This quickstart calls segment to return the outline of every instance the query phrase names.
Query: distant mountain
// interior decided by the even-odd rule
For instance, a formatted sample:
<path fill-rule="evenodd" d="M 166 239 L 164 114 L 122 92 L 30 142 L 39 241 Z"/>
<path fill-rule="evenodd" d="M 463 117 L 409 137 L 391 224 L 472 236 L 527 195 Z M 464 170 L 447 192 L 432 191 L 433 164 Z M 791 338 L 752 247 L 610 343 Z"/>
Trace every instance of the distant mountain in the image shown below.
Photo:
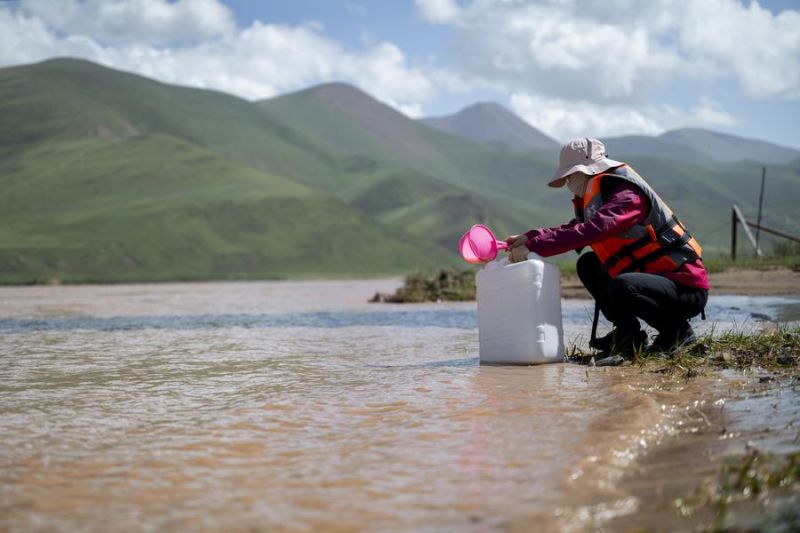
<path fill-rule="evenodd" d="M 536 129 L 504 107 L 496 103 L 477 103 L 467 107 L 455 114 L 446 116 L 423 118 L 422 122 L 429 126 L 473 141 L 487 143 L 503 143 L 519 150 L 534 150 L 551 151 L 560 149 L 559 143 Z"/>
<path fill-rule="evenodd" d="M 562 222 L 571 217 L 569 191 L 545 186 L 557 162 L 556 150 L 515 149 L 503 143 L 474 141 L 438 130 L 408 117 L 349 84 L 327 84 L 256 103 L 218 92 L 178 87 L 79 60 L 61 59 L 0 70 L 0 271 L 0 283 L 21 283 L 56 278 L 68 281 L 126 281 L 394 274 L 461 263 L 455 251 L 458 236 L 475 222 L 486 222 L 499 235 Z M 762 163 L 719 161 L 685 139 L 634 137 L 609 140 L 610 156 L 630 160 L 683 219 L 712 256 L 726 247 L 730 205 L 737 202 L 747 215 L 755 211 Z M 789 164 L 768 164 L 764 223 L 792 233 L 800 233 L 800 224 L 794 216 L 800 191 L 800 158 Z"/>
<path fill-rule="evenodd" d="M 639 135 L 630 135 L 626 136 L 601 138 L 605 146 L 609 158 L 632 162 L 641 157 L 646 157 L 685 162 L 699 163 L 712 160 L 707 155 L 691 146 L 666 140 L 658 137 Z"/>
<path fill-rule="evenodd" d="M 707 160 L 726 162 L 734 162 L 748 160 L 768 164 L 787 164 L 800 158 L 800 150 L 794 149 L 755 139 L 750 139 L 703 129 L 686 128 L 666 132 L 656 137 L 637 135 L 615 137 L 603 139 L 610 157 L 623 156 L 645 156 L 696 162 Z"/>
<path fill-rule="evenodd" d="M 408 117 L 353 86 L 340 83 L 331 83 L 257 102 L 273 116 L 293 125 L 299 134 L 339 156 L 377 161 L 381 164 L 414 169 L 417 176 L 444 182 L 453 194 L 470 193 L 479 201 L 503 202 L 506 219 L 519 221 L 512 228 L 532 219 L 544 222 L 555 211 L 550 208 L 534 209 L 525 197 L 535 195 L 542 182 L 532 178 L 552 172 L 552 155 L 538 153 L 518 153 L 507 147 L 479 143 L 440 131 Z M 428 195 L 420 195 L 419 200 L 428 199 Z"/>
<path fill-rule="evenodd" d="M 401 272 L 456 262 L 453 252 L 437 245 L 434 239 L 420 241 L 407 232 L 397 231 L 330 192 L 341 180 L 340 160 L 255 104 L 222 93 L 171 86 L 83 61 L 63 59 L 0 70 L 0 243 L 0 282 L 26 282 L 54 277 L 69 281 L 134 281 L 181 279 L 270 278 L 304 275 L 357 275 Z"/>
<path fill-rule="evenodd" d="M 393 108 L 377 100 L 356 87 L 342 83 L 328 83 L 260 102 L 261 107 L 294 126 L 328 150 L 342 154 L 368 154 L 373 158 L 398 160 L 411 155 L 420 158 L 435 157 L 432 146 L 426 142 L 424 134 L 416 123 Z"/>
<path fill-rule="evenodd" d="M 712 159 L 731 162 L 735 161 L 750 160 L 770 164 L 786 164 L 800 158 L 800 150 L 795 149 L 756 139 L 745 138 L 698 128 L 685 128 L 666 132 L 658 137 L 662 140 L 689 147 L 702 153 Z"/>

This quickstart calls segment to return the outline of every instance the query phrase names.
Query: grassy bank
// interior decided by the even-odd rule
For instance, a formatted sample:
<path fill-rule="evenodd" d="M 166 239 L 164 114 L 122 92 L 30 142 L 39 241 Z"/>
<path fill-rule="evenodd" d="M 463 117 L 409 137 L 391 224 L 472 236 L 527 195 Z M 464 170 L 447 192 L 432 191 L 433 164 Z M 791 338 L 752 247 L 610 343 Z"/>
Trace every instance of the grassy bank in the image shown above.
<path fill-rule="evenodd" d="M 783 454 L 765 452 L 751 446 L 746 454 L 727 458 L 722 464 L 716 479 L 708 479 L 693 493 L 683 498 L 677 498 L 673 503 L 678 515 L 689 518 L 700 513 L 711 516 L 710 523 L 705 524 L 704 530 L 717 531 L 743 530 L 754 531 L 797 531 L 800 526 L 800 511 L 798 499 L 800 492 L 800 451 Z"/>
<path fill-rule="evenodd" d="M 794 254 L 782 256 L 769 256 L 758 259 L 752 257 L 748 254 L 746 257 L 740 258 L 734 261 L 728 256 L 707 257 L 703 259 L 703 263 L 708 273 L 718 273 L 734 269 L 741 270 L 764 271 L 779 269 L 789 269 L 795 271 L 800 271 L 800 254 Z M 559 259 L 553 262 L 558 265 L 563 277 L 577 277 L 575 267 L 577 256 L 570 255 L 568 259 Z"/>
<path fill-rule="evenodd" d="M 734 332 L 716 333 L 712 330 L 697 342 L 690 346 L 667 355 L 662 354 L 650 355 L 641 352 L 628 364 L 640 367 L 644 371 L 676 375 L 689 379 L 717 370 L 730 369 L 741 371 L 761 369 L 775 375 L 767 375 L 762 378 L 769 381 L 777 376 L 800 377 L 800 327 L 781 327 L 752 333 Z M 568 348 L 568 358 L 578 363 L 591 364 L 591 359 L 596 356 L 591 352 L 585 352 L 576 346 Z"/>
<path fill-rule="evenodd" d="M 476 299 L 475 270 L 443 269 L 434 274 L 416 273 L 408 274 L 404 280 L 404 284 L 392 294 L 376 293 L 369 302 L 406 303 L 414 303 L 452 301 L 470 301 Z"/>
<path fill-rule="evenodd" d="M 800 327 L 771 329 L 753 333 L 727 332 L 715 335 L 712 330 L 698 342 L 686 349 L 679 350 L 669 356 L 638 356 L 633 363 L 646 370 L 663 373 L 676 374 L 688 379 L 719 370 L 732 369 L 739 371 L 746 371 L 758 369 L 765 372 L 760 378 L 764 383 L 785 376 L 796 378 L 800 375 Z"/>
<path fill-rule="evenodd" d="M 688 522 L 697 524 L 697 531 L 800 531 L 800 434 L 790 421 L 788 426 L 768 418 L 761 421 L 761 426 L 739 434 L 735 430 L 729 437 L 745 450 L 722 457 L 716 474 L 703 480 L 695 490 L 672 501 L 675 513 Z M 733 369 L 748 375 L 761 386 L 797 398 L 797 386 L 800 381 L 800 327 L 769 330 L 750 334 L 732 332 L 714 336 L 710 334 L 699 343 L 667 360 L 638 360 L 641 368 L 689 378 L 725 369 Z M 783 445 L 772 451 L 761 449 L 756 442 L 769 436 L 773 439 L 782 434 Z M 757 401 L 765 405 L 770 404 L 772 415 L 779 415 L 777 399 L 782 395 L 772 391 L 773 397 L 765 396 Z M 717 428 L 706 421 L 705 431 L 714 431 L 720 441 L 728 436 L 728 427 Z"/>
<path fill-rule="evenodd" d="M 435 272 L 416 272 L 406 275 L 403 285 L 393 294 L 376 294 L 372 302 L 411 303 L 446 301 L 463 301 L 474 300 L 476 295 L 475 278 L 478 268 L 445 268 Z M 769 257 L 761 259 L 746 259 L 732 262 L 729 258 L 712 258 L 704 261 L 707 271 L 712 275 L 730 271 L 745 272 L 766 272 L 776 270 L 800 272 L 800 254 L 780 257 Z M 561 272 L 562 280 L 562 294 L 566 297 L 588 297 L 577 279 L 574 260 L 556 262 Z M 730 286 L 717 287 L 726 293 L 739 292 L 750 294 L 758 294 L 759 287 L 754 284 L 753 290 L 743 286 L 732 292 Z M 775 294 L 775 290 L 763 291 L 763 294 Z M 775 288 L 780 292 L 781 287 L 779 283 Z M 786 292 L 797 293 L 787 288 Z M 568 290 L 578 288 L 577 292 Z"/>
<path fill-rule="evenodd" d="M 796 426 L 798 389 L 800 382 L 800 327 L 767 330 L 748 334 L 736 332 L 705 336 L 699 343 L 670 357 L 640 357 L 629 365 L 630 369 L 663 375 L 666 381 L 681 387 L 708 390 L 703 402 L 689 406 L 679 432 L 647 453 L 621 483 L 624 490 L 640 499 L 638 512 L 614 519 L 607 525 L 609 530 L 644 531 L 799 531 L 800 525 L 800 435 Z M 714 389 L 714 383 L 728 383 L 727 389 Z"/>

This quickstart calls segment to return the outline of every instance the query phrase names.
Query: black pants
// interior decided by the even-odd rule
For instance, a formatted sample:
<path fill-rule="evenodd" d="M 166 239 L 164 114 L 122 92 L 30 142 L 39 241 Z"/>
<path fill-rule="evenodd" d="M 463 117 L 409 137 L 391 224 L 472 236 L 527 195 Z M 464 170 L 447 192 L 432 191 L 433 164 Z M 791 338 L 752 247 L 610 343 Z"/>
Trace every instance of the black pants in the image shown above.
<path fill-rule="evenodd" d="M 576 266 L 578 277 L 593 297 L 605 317 L 621 331 L 635 331 L 640 329 L 639 317 L 661 333 L 671 333 L 682 327 L 688 327 L 688 319 L 698 315 L 704 309 L 708 295 L 708 290 L 683 286 L 661 275 L 642 273 L 623 273 L 612 279 L 602 268 L 596 253 L 591 252 L 583 254 L 579 259 Z"/>

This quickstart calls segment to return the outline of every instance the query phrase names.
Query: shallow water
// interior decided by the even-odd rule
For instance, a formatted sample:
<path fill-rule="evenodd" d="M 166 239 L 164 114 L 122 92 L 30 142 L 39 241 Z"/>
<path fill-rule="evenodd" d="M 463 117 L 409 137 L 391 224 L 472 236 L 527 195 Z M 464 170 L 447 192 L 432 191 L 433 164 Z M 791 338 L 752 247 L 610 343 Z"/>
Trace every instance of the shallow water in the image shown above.
<path fill-rule="evenodd" d="M 495 529 L 535 517 L 538 524 L 554 523 L 613 485 L 613 480 L 639 450 L 669 432 L 679 405 L 688 401 L 686 389 L 657 387 L 655 378 L 622 369 L 590 369 L 569 364 L 528 367 L 479 366 L 474 303 L 403 306 L 364 303 L 373 292 L 391 290 L 397 280 L 345 282 L 229 283 L 110 286 L 0 288 L 0 529 L 97 530 L 108 529 L 249 529 Z M 776 318 L 794 300 L 715 298 L 708 312 L 738 326 Z M 564 302 L 566 339 L 580 342 L 592 315 L 588 302 Z"/>

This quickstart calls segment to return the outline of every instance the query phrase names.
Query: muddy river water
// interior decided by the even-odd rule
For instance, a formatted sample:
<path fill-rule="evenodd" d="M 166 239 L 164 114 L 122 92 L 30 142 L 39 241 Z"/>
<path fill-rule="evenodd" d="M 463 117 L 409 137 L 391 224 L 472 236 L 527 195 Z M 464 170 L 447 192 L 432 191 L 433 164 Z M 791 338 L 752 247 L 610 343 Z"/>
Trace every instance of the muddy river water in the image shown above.
<path fill-rule="evenodd" d="M 631 369 L 604 369 L 562 364 L 528 367 L 480 366 L 475 303 L 402 306 L 365 303 L 376 290 L 389 291 L 398 280 L 0 288 L 0 529 L 7 530 L 360 530 L 502 530 L 574 523 L 585 504 L 605 494 L 614 499 L 614 481 L 638 453 L 674 429 L 694 392 L 686 388 L 656 386 L 656 378 Z M 708 324 L 743 327 L 796 317 L 797 299 L 716 297 L 711 299 Z M 580 343 L 588 333 L 591 311 L 587 301 L 564 301 L 566 341 Z"/>

